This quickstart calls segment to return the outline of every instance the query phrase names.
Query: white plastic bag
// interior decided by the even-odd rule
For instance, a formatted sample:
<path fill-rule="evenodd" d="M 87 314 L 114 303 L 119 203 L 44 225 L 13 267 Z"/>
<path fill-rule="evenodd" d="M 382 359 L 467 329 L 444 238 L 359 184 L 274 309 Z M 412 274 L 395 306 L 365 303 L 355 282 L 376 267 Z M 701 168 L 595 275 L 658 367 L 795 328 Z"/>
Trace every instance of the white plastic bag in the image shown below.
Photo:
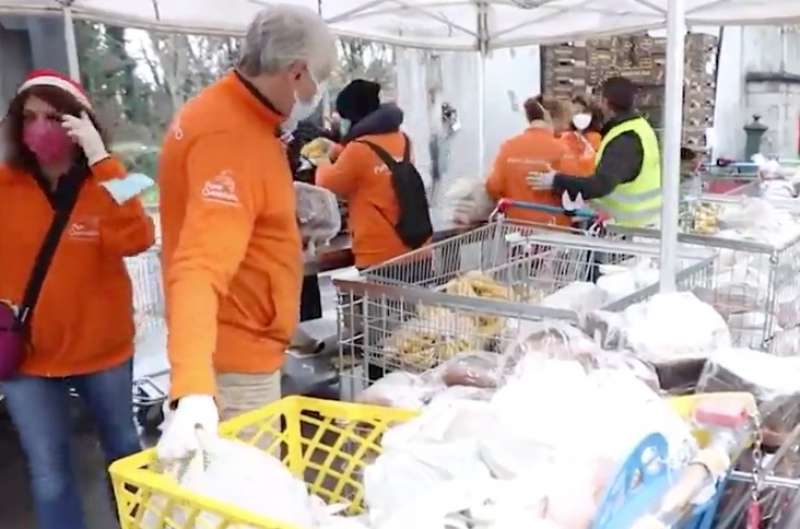
<path fill-rule="evenodd" d="M 583 312 L 593 311 L 598 309 L 608 302 L 609 295 L 607 291 L 595 284 L 586 282 L 574 282 L 545 297 L 541 304 L 546 307 Z"/>
<path fill-rule="evenodd" d="M 304 483 L 294 477 L 280 461 L 255 447 L 237 441 L 211 436 L 203 436 L 202 441 L 204 452 L 193 458 L 183 472 L 178 474 L 179 483 L 185 489 L 195 494 L 208 497 L 264 517 L 290 524 L 299 528 L 311 528 L 315 525 L 312 503 Z M 193 525 L 182 525 L 189 523 L 187 513 L 182 507 L 173 507 L 170 517 L 182 527 L 197 529 L 218 526 L 223 521 L 218 514 L 207 512 L 200 513 Z M 142 527 L 148 529 L 161 529 L 159 512 L 168 507 L 167 499 L 153 496 L 148 510 L 143 515 Z M 236 524 L 228 526 L 232 529 L 252 529 L 250 525 Z"/>
<path fill-rule="evenodd" d="M 622 313 L 622 318 L 614 323 L 622 327 L 618 330 L 624 344 L 639 356 L 650 361 L 666 361 L 695 358 L 706 358 L 712 351 L 730 346 L 730 332 L 724 319 L 712 306 L 704 303 L 691 293 L 681 292 L 677 293 L 659 294 L 643 302 L 629 307 Z"/>

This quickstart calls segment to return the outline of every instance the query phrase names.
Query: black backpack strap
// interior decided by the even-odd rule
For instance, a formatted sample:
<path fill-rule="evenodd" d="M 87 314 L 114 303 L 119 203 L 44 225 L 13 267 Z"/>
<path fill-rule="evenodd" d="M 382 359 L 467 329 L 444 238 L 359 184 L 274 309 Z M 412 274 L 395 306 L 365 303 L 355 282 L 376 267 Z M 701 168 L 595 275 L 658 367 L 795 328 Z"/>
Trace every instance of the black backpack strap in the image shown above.
<path fill-rule="evenodd" d="M 410 163 L 411 161 L 411 142 L 407 135 L 403 132 L 403 136 L 406 142 L 404 152 L 403 159 L 403 163 Z"/>
<path fill-rule="evenodd" d="M 79 185 L 66 205 L 55 210 L 51 223 L 35 260 L 33 268 L 24 292 L 22 302 L 19 308 L 19 323 L 24 327 L 29 323 L 31 315 L 38 301 L 45 279 L 62 236 L 75 205 L 80 191 Z"/>
<path fill-rule="evenodd" d="M 394 167 L 398 164 L 397 160 L 389 153 L 384 149 L 378 145 L 369 141 L 365 140 L 360 140 L 356 142 L 367 146 L 374 152 L 389 169 L 393 172 Z"/>

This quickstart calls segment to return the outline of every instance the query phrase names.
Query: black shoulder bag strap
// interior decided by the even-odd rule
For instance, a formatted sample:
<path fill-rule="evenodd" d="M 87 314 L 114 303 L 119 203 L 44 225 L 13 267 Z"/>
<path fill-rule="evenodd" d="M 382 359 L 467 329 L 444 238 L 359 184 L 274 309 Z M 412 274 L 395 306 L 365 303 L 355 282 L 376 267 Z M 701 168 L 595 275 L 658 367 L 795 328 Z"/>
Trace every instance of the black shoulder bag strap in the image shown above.
<path fill-rule="evenodd" d="M 56 208 L 54 215 L 41 247 L 34 262 L 33 268 L 27 284 L 19 311 L 18 320 L 20 325 L 23 329 L 29 324 L 32 313 L 36 305 L 53 258 L 69 219 L 76 203 L 80 189 L 80 184 L 71 194 L 68 203 Z"/>
<path fill-rule="evenodd" d="M 406 142 L 405 147 L 403 159 L 404 164 L 405 163 L 411 163 L 411 142 L 407 135 L 403 132 L 403 136 Z"/>
<path fill-rule="evenodd" d="M 365 140 L 359 140 L 355 143 L 360 143 L 365 145 L 369 147 L 381 160 L 390 170 L 392 173 L 394 168 L 399 162 L 393 158 L 387 151 L 378 145 L 369 141 Z M 406 151 L 408 151 L 408 144 L 406 147 Z"/>

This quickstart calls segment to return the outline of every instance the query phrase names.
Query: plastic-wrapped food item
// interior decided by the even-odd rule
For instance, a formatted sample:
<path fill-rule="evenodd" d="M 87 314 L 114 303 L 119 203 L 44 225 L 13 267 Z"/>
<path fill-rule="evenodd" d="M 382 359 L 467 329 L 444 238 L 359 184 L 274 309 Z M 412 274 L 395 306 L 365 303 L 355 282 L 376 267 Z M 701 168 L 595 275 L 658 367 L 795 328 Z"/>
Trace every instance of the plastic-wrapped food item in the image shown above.
<path fill-rule="evenodd" d="M 519 339 L 508 346 L 503 353 L 503 375 L 504 379 L 514 374 L 519 369 L 525 369 L 519 365 L 524 362 L 528 363 L 537 361 L 541 359 L 552 359 L 577 360 L 588 368 L 596 364 L 594 357 L 600 351 L 600 347 L 580 330 L 562 321 L 547 320 L 525 322 L 520 324 Z"/>
<path fill-rule="evenodd" d="M 599 309 L 608 302 L 608 295 L 607 291 L 593 283 L 583 282 L 574 282 L 560 289 L 542 300 L 541 304 L 545 307 L 583 312 L 588 312 Z"/>
<path fill-rule="evenodd" d="M 800 226 L 788 211 L 777 208 L 764 199 L 748 198 L 740 204 L 732 205 L 723 208 L 719 218 L 722 230 L 718 235 L 722 237 L 751 240 L 768 243 L 777 246 L 782 246 L 800 235 Z"/>
<path fill-rule="evenodd" d="M 430 401 L 431 405 L 455 401 L 471 400 L 472 401 L 483 401 L 488 402 L 494 394 L 495 388 L 482 388 L 467 386 L 451 386 L 434 394 Z"/>
<path fill-rule="evenodd" d="M 794 185 L 790 182 L 783 180 L 776 180 L 764 182 L 760 185 L 762 196 L 766 199 L 794 199 L 797 195 L 797 191 Z"/>
<path fill-rule="evenodd" d="M 755 396 L 761 413 L 765 436 L 765 443 L 772 444 L 781 440 L 800 420 L 800 357 L 781 357 L 757 351 L 745 350 L 721 350 L 714 354 L 706 364 L 698 385 L 698 392 L 748 391 Z"/>
<path fill-rule="evenodd" d="M 705 358 L 713 351 L 730 346 L 730 332 L 724 319 L 713 307 L 701 301 L 691 293 L 681 292 L 656 295 L 641 303 L 630 306 L 622 314 L 615 317 L 607 317 L 608 333 L 619 337 L 619 344 L 631 350 L 643 359 L 656 362 L 693 358 Z"/>
<path fill-rule="evenodd" d="M 367 404 L 416 410 L 420 409 L 426 405 L 436 394 L 444 389 L 444 385 L 434 379 L 400 371 L 395 371 L 378 380 L 358 396 L 358 401 Z"/>
<path fill-rule="evenodd" d="M 501 372 L 501 356 L 495 353 L 477 351 L 462 353 L 449 360 L 438 369 L 445 386 L 466 386 L 480 388 L 496 388 L 499 384 Z"/>
<path fill-rule="evenodd" d="M 770 347 L 770 351 L 777 356 L 796 356 L 800 355 L 800 327 L 795 327 L 788 329 L 779 331 L 774 335 L 772 343 Z"/>
<path fill-rule="evenodd" d="M 341 216 L 335 195 L 326 189 L 300 182 L 295 182 L 296 202 L 297 217 L 303 238 L 314 244 L 320 243 L 325 244 L 336 236 L 341 231 Z"/>

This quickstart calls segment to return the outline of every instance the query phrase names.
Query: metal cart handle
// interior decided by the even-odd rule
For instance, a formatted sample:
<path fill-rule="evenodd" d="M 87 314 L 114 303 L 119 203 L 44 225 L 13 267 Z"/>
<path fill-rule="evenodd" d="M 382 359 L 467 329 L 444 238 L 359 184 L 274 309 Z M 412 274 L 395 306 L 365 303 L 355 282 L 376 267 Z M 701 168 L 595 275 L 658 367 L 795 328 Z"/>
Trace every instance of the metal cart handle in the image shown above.
<path fill-rule="evenodd" d="M 556 215 L 563 215 L 591 220 L 597 217 L 597 213 L 590 209 L 584 208 L 572 211 L 567 210 L 561 207 L 544 204 L 529 202 L 503 198 L 498 203 L 492 218 L 499 214 L 504 214 L 510 209 L 523 209 L 533 211 L 548 213 Z"/>

